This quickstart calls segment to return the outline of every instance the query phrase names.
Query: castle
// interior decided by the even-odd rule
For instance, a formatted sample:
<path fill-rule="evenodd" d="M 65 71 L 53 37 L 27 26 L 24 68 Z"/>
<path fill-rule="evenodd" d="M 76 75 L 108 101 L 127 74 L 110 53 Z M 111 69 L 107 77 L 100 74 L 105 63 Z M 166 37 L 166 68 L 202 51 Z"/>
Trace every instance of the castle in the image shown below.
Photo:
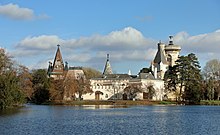
<path fill-rule="evenodd" d="M 173 38 L 171 35 L 169 38 L 169 42 L 167 45 L 163 43 L 159 42 L 158 45 L 158 49 L 156 55 L 154 59 L 151 63 L 150 67 L 152 71 L 150 72 L 144 72 L 140 71 L 139 75 L 123 74 L 114 74 L 111 68 L 110 57 L 108 53 L 103 73 L 100 77 L 92 78 L 90 79 L 90 83 L 93 93 L 83 95 L 83 100 L 103 100 L 126 99 L 130 98 L 129 93 L 131 96 L 131 92 L 126 92 L 125 90 L 134 86 L 137 88 L 139 85 L 139 89 L 141 89 L 141 92 L 133 93 L 135 99 L 145 99 L 158 100 L 160 101 L 168 98 L 168 99 L 172 100 L 176 98 L 174 93 L 166 93 L 164 90 L 164 83 L 163 79 L 165 74 L 169 67 L 175 65 L 175 62 L 178 58 L 181 48 L 181 47 L 173 43 Z M 68 67 L 68 63 L 66 62 L 65 66 L 64 66 L 59 45 L 56 53 L 55 58 L 53 63 L 49 62 L 48 72 L 48 76 L 57 79 L 65 79 L 68 74 L 70 76 L 77 80 L 81 76 L 85 77 L 82 68 L 72 67 Z M 64 95 L 64 100 L 70 100 L 71 98 Z M 149 87 L 154 89 L 153 96 L 151 93 Z"/>

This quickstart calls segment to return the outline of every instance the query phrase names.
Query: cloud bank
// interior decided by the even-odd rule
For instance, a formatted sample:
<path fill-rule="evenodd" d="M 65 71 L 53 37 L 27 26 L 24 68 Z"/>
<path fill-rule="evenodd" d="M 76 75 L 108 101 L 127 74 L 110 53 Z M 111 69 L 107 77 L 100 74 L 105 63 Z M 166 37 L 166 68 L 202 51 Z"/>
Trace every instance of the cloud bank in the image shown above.
<path fill-rule="evenodd" d="M 200 53 L 215 53 L 219 52 L 220 48 L 220 30 L 216 30 L 216 31 L 209 33 L 202 34 L 193 36 L 191 36 L 186 32 L 180 32 L 176 34 L 174 38 L 176 43 L 181 44 L 183 46 L 184 50 L 189 51 L 189 52 L 192 51 Z"/>
<path fill-rule="evenodd" d="M 17 57 L 36 57 L 36 58 L 40 55 L 44 55 L 47 57 L 53 57 L 57 47 L 56 45 L 59 44 L 61 45 L 61 49 L 66 60 L 72 63 L 88 63 L 89 66 L 91 63 L 98 63 L 102 61 L 106 58 L 106 54 L 109 53 L 112 59 L 117 62 L 124 61 L 122 60 L 129 61 L 137 61 L 152 60 L 153 56 L 156 51 L 157 47 L 155 47 L 155 42 L 153 39 L 149 39 L 144 37 L 141 32 L 131 27 L 127 27 L 121 30 L 111 32 L 106 35 L 93 35 L 89 37 L 83 37 L 76 39 L 62 39 L 56 35 L 51 35 L 29 36 L 20 41 L 16 46 L 16 51 L 13 52 L 13 55 Z"/>
<path fill-rule="evenodd" d="M 93 35 L 89 37 L 82 37 L 75 39 L 63 39 L 56 35 L 51 35 L 29 36 L 20 41 L 16 46 L 16 51 L 12 53 L 16 57 L 30 57 L 37 58 L 41 56 L 43 61 L 49 60 L 53 59 L 57 46 L 55 45 L 60 44 L 63 55 L 64 60 L 70 63 L 76 63 L 80 65 L 85 65 L 89 66 L 94 65 L 101 65 L 102 68 L 104 64 L 102 60 L 105 60 L 107 52 L 109 53 L 112 61 L 121 63 L 126 62 L 145 62 L 147 67 L 153 59 L 157 50 L 157 43 L 160 39 L 153 39 L 144 37 L 142 33 L 136 29 L 131 27 L 126 27 L 125 29 L 113 31 L 106 35 Z M 179 45 L 182 47 L 181 56 L 192 52 L 199 56 L 201 61 L 207 61 L 208 57 L 203 57 L 204 55 L 209 54 L 216 58 L 220 58 L 220 54 L 218 52 L 220 49 L 220 30 L 214 31 L 214 32 L 191 36 L 186 32 L 180 32 L 174 35 L 174 43 Z M 47 67 L 47 61 L 46 64 L 37 64 L 45 68 Z"/>
<path fill-rule="evenodd" d="M 11 19 L 18 20 L 29 20 L 40 19 L 47 18 L 48 16 L 44 14 L 40 15 L 35 15 L 33 10 L 32 9 L 19 7 L 19 5 L 11 3 L 10 3 L 6 5 L 0 5 L 0 15 L 4 16 Z"/>

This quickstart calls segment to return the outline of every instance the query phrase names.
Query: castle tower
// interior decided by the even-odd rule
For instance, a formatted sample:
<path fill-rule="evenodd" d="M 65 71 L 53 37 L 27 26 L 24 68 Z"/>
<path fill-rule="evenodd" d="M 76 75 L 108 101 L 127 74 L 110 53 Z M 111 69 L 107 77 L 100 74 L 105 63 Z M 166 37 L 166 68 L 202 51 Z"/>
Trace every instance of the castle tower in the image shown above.
<path fill-rule="evenodd" d="M 151 67 L 154 74 L 154 76 L 157 80 L 157 78 L 162 79 L 163 79 L 163 78 L 168 66 L 168 63 L 166 58 L 165 49 L 165 44 L 160 42 L 158 44 L 158 50 L 154 59 L 152 62 Z"/>
<path fill-rule="evenodd" d="M 64 76 L 64 66 L 62 57 L 60 49 L 60 45 L 56 45 L 58 46 L 55 56 L 53 64 L 50 62 L 49 63 L 48 72 L 48 76 L 53 78 L 56 79 L 62 79 Z"/>
<path fill-rule="evenodd" d="M 173 66 L 175 65 L 175 61 L 178 59 L 180 51 L 181 51 L 181 47 L 179 45 L 175 45 L 173 42 L 173 36 L 169 36 L 169 44 L 165 46 L 165 51 L 167 59 L 167 63 L 168 61 L 169 66 Z"/>
<path fill-rule="evenodd" d="M 110 64 L 109 59 L 109 54 L 107 54 L 107 58 L 106 63 L 104 68 L 103 75 L 112 74 L 113 74 Z"/>
<path fill-rule="evenodd" d="M 63 72 L 64 68 L 64 66 L 63 61 L 60 49 L 60 45 L 56 45 L 58 46 L 57 50 L 53 64 L 53 72 Z"/>
<path fill-rule="evenodd" d="M 158 50 L 156 55 L 154 59 L 151 64 L 151 68 L 154 74 L 154 77 L 159 79 L 163 79 L 164 77 L 165 72 L 167 71 L 169 66 L 173 66 L 175 65 L 175 61 L 178 59 L 181 48 L 179 45 L 175 45 L 173 42 L 173 36 L 169 36 L 169 43 L 170 44 L 166 45 L 160 42 L 158 44 Z"/>

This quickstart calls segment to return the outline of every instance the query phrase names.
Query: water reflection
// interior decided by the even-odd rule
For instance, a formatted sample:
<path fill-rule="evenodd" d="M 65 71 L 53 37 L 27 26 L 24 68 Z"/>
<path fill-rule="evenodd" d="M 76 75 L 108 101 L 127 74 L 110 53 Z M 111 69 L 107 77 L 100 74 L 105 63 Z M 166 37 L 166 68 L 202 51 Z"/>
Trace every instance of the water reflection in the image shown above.
<path fill-rule="evenodd" d="M 85 109 L 106 109 L 119 108 L 128 108 L 128 106 L 124 105 L 83 105 L 82 107 Z"/>
<path fill-rule="evenodd" d="M 0 110 L 0 116 L 9 116 L 15 114 L 19 112 L 19 109 L 8 109 L 6 110 Z"/>

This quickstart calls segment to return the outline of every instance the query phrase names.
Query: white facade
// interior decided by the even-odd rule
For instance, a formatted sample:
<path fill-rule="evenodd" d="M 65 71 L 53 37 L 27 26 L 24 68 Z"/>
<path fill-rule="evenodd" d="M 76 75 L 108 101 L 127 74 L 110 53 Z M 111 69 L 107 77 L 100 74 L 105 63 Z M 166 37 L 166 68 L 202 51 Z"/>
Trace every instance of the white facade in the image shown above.
<path fill-rule="evenodd" d="M 147 73 L 145 73 L 143 74 L 147 77 L 143 77 L 143 75 L 134 77 L 135 76 L 132 77 L 127 74 L 114 74 L 107 77 L 95 78 L 91 79 L 90 82 L 93 92 L 94 93 L 90 94 L 83 95 L 83 99 L 86 100 L 109 100 L 120 99 L 120 100 L 124 98 L 123 96 L 125 93 L 124 91 L 126 87 L 127 87 L 132 84 L 141 84 L 141 88 L 143 92 L 137 93 L 137 97 L 136 95 L 135 99 L 139 99 L 141 100 L 146 98 L 144 98 L 144 93 L 148 93 L 148 91 L 147 87 L 151 85 L 152 85 L 155 91 L 155 93 L 152 98 L 152 100 L 156 100 L 159 101 L 163 100 L 164 92 L 164 84 L 163 80 L 157 79 L 151 79 L 152 75 Z"/>
<path fill-rule="evenodd" d="M 153 96 L 152 100 L 158 101 L 162 101 L 164 97 L 164 81 L 162 80 L 153 80 L 145 79 L 141 79 L 142 85 L 142 86 L 146 91 L 147 89 L 146 87 L 150 85 L 151 85 L 153 86 L 155 91 L 155 95 Z M 143 97 L 139 97 L 141 98 L 139 99 L 143 99 Z M 143 96 L 143 94 L 141 95 Z"/>
<path fill-rule="evenodd" d="M 93 92 L 94 93 L 90 94 L 83 95 L 83 99 L 94 100 L 94 99 L 99 100 L 104 100 L 113 99 L 111 100 L 118 98 L 122 98 L 120 94 L 118 93 L 123 93 L 124 90 L 127 86 L 129 82 L 128 78 L 121 79 L 115 78 L 116 79 L 112 78 L 108 79 L 104 78 L 93 78 L 95 79 L 90 79 L 91 89 L 92 87 Z"/>

